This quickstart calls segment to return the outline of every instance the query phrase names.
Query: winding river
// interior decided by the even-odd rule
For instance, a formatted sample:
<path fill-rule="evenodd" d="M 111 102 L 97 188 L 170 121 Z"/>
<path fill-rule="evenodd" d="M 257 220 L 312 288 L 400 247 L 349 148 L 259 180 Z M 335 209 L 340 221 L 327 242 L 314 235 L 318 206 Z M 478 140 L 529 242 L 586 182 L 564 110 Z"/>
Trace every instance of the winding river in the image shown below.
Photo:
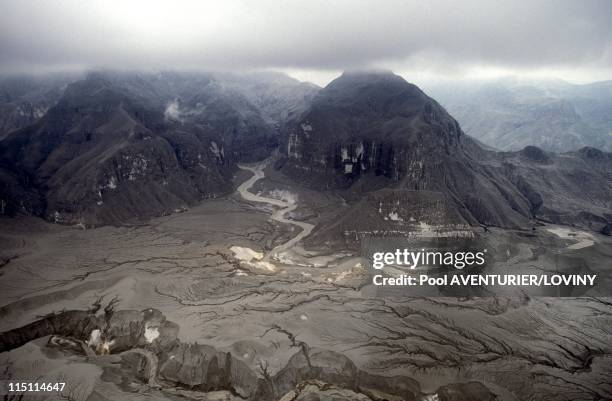
<path fill-rule="evenodd" d="M 282 252 L 291 248 L 304 238 L 310 234 L 314 227 L 314 225 L 308 223 L 296 221 L 285 217 L 286 214 L 298 208 L 297 202 L 290 202 L 256 195 L 249 191 L 256 182 L 265 177 L 264 170 L 268 162 L 262 162 L 252 166 L 242 165 L 237 165 L 240 169 L 249 171 L 253 173 L 252 177 L 240 185 L 237 189 L 238 192 L 245 200 L 253 202 L 266 203 L 280 208 L 272 213 L 271 218 L 276 221 L 297 226 L 301 228 L 301 232 L 291 239 L 286 242 L 275 247 L 264 256 L 263 260 L 266 261 Z"/>

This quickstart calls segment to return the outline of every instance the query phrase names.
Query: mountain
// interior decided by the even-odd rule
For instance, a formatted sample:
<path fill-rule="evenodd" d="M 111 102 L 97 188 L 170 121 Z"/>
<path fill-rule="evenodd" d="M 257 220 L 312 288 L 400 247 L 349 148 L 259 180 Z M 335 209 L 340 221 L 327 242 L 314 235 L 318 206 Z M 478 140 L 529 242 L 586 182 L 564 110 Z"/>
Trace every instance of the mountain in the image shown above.
<path fill-rule="evenodd" d="M 409 227 L 484 225 L 511 227 L 528 226 L 533 218 L 600 229 L 612 216 L 612 155 L 592 148 L 558 155 L 530 146 L 518 152 L 497 152 L 483 148 L 463 132 L 457 122 L 446 110 L 417 87 L 394 74 L 385 72 L 356 72 L 344 74 L 319 92 L 308 109 L 288 125 L 287 135 L 281 146 L 285 157 L 276 166 L 292 178 L 309 186 L 340 191 L 355 202 L 338 222 L 322 230 L 330 230 L 330 236 L 360 234 L 391 224 L 400 230 Z"/>
<path fill-rule="evenodd" d="M 107 223 L 162 213 L 226 190 L 228 171 L 223 170 L 223 160 L 217 160 L 210 150 L 205 152 L 206 157 L 196 163 L 180 155 L 180 147 L 175 148 L 164 136 L 165 132 L 162 103 L 151 101 L 141 92 L 136 92 L 98 75 L 91 75 L 86 79 L 70 85 L 58 103 L 37 123 L 12 134 L 0 144 L 0 162 L 11 170 L 23 171 L 30 176 L 30 180 L 43 196 L 46 202 L 44 214 L 49 220 L 66 223 Z M 192 136 L 190 145 L 199 150 L 207 149 L 210 145 Z M 198 165 L 206 172 L 196 177 L 195 170 Z"/>
<path fill-rule="evenodd" d="M 584 85 L 575 85 L 559 80 L 529 80 L 513 78 L 506 78 L 492 81 L 447 82 L 427 85 L 427 91 L 440 101 L 460 123 L 466 133 L 497 149 L 506 150 L 518 150 L 531 145 L 540 147 L 546 151 L 561 152 L 576 150 L 587 145 L 604 150 L 612 151 L 612 118 L 609 111 L 612 110 L 612 81 L 600 82 Z"/>
<path fill-rule="evenodd" d="M 393 227 L 402 230 L 435 226 L 451 229 L 476 225 L 525 227 L 536 219 L 583 226 L 599 230 L 612 220 L 611 154 L 589 147 L 558 155 L 530 145 L 517 152 L 498 152 L 482 146 L 463 132 L 458 122 L 422 90 L 390 72 L 347 72 L 322 89 L 273 73 L 233 74 L 205 73 L 122 73 L 106 71 L 92 73 L 66 86 L 55 105 L 32 124 L 12 132 L 0 144 L 0 197 L 2 214 L 36 214 L 58 223 L 91 225 L 114 224 L 179 211 L 200 201 L 230 192 L 237 163 L 258 161 L 270 156 L 279 146 L 281 157 L 276 166 L 296 182 L 321 190 L 338 191 L 351 205 L 341 217 L 318 230 L 331 236 Z"/>
<path fill-rule="evenodd" d="M 79 78 L 79 74 L 57 74 L 48 76 L 18 76 L 0 77 L 0 140 L 7 136 L 10 132 L 34 123 L 39 119 L 58 101 L 67 85 Z"/>
<path fill-rule="evenodd" d="M 612 135 L 612 113 L 609 112 L 612 110 L 612 81 L 604 81 L 587 84 L 579 85 L 566 85 L 557 89 L 558 96 L 565 98 L 570 99 L 579 114 L 593 127 L 600 130 L 610 138 Z M 608 142 L 608 150 L 612 149 Z"/>
<path fill-rule="evenodd" d="M 93 225 L 117 223 L 136 218 L 145 218 L 182 209 L 203 199 L 219 196 L 231 190 L 231 178 L 238 162 L 251 162 L 267 157 L 277 145 L 278 133 L 270 117 L 238 90 L 228 77 L 221 77 L 211 74 L 188 74 L 166 73 L 152 74 L 97 72 L 67 86 L 55 105 L 33 124 L 13 132 L 0 142 L 0 196 L 3 214 L 28 213 L 42 215 L 50 220 L 63 223 Z M 299 87 L 301 83 L 290 81 L 292 85 Z"/>
<path fill-rule="evenodd" d="M 255 72 L 242 74 L 225 74 L 220 77 L 225 85 L 238 92 L 259 109 L 267 122 L 279 128 L 289 120 L 300 114 L 310 103 L 321 87 L 307 82 L 301 82 L 285 74 L 276 72 Z"/>
<path fill-rule="evenodd" d="M 225 79 L 209 74 L 192 76 L 166 73 L 156 78 L 154 83 L 166 85 L 160 89 L 162 99 L 167 99 L 164 110 L 164 117 L 167 124 L 188 132 L 195 130 L 216 137 L 218 143 L 224 142 L 224 155 L 235 161 L 249 162 L 262 159 L 268 156 L 271 150 L 277 146 L 278 135 L 271 124 L 267 122 L 261 110 L 247 99 L 242 93 L 226 83 Z"/>

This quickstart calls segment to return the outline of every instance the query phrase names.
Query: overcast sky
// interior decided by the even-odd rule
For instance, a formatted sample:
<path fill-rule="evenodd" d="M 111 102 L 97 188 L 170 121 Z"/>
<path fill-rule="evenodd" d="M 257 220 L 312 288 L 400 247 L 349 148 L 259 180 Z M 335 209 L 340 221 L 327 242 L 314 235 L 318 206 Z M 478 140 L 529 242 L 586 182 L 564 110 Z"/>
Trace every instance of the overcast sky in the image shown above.
<path fill-rule="evenodd" d="M 97 0 L 0 0 L 0 72 L 49 71 L 80 68 L 245 70 L 260 69 L 284 70 L 300 78 L 324 84 L 341 70 L 363 68 L 389 68 L 415 81 L 431 78 L 486 77 L 511 74 L 553 76 L 581 82 L 612 78 L 612 1 L 456 0 L 399 1 L 317 0 L 299 1 L 277 0 L 242 1 L 226 0 L 211 1 Z"/>

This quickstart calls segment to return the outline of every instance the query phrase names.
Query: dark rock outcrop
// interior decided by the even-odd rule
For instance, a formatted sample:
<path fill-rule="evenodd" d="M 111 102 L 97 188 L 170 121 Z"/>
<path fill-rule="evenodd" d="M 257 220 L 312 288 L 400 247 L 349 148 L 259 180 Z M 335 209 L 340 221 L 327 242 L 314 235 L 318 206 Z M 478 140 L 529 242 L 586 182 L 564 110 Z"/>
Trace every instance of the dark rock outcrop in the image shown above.
<path fill-rule="evenodd" d="M 420 395 L 419 383 L 407 377 L 386 377 L 374 375 L 358 369 L 352 361 L 343 355 L 322 349 L 309 349 L 306 345 L 291 358 L 285 367 L 272 377 L 268 374 L 264 363 L 259 376 L 244 363 L 230 354 L 206 345 L 182 343 L 177 339 L 178 325 L 166 320 L 165 316 L 155 309 L 135 310 L 113 310 L 114 300 L 100 313 L 101 305 L 99 301 L 88 311 L 74 310 L 50 314 L 31 324 L 0 334 L 0 352 L 7 352 L 38 338 L 50 336 L 48 346 L 78 354 L 97 355 L 120 355 L 122 368 L 130 370 L 134 376 L 143 382 L 156 387 L 176 387 L 198 392 L 227 391 L 242 399 L 255 400 L 275 400 L 297 388 L 302 388 L 308 383 L 321 383 L 315 390 L 323 392 L 331 387 L 350 390 L 345 394 L 384 394 L 398 396 L 405 400 L 417 400 Z M 109 379 L 116 377 L 117 373 L 108 375 Z"/>

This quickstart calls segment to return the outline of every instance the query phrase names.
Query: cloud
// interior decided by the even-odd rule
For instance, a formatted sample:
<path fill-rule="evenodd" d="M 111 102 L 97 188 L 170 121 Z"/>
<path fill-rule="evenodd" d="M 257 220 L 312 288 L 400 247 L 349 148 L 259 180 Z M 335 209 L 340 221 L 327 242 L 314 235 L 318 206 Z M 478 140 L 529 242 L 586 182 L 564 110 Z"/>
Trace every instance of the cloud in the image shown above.
<path fill-rule="evenodd" d="M 164 116 L 166 120 L 171 120 L 179 122 L 183 122 L 179 104 L 178 99 L 174 99 L 174 100 L 168 103 L 164 112 Z"/>
<path fill-rule="evenodd" d="M 362 1 L 334 0 L 283 1 L 279 0 L 169 1 L 58 0 L 51 2 L 28 0 L 18 1 L 0 0 L 0 70 L 11 71 L 98 67 L 136 69 L 144 68 L 219 69 L 259 69 L 264 68 L 320 71 L 385 66 L 408 70 L 430 71 L 437 74 L 451 74 L 476 68 L 521 69 L 612 70 L 612 2 L 604 0 L 570 1 L 465 0 L 460 2 L 449 0 L 409 1 L 400 0 Z"/>

